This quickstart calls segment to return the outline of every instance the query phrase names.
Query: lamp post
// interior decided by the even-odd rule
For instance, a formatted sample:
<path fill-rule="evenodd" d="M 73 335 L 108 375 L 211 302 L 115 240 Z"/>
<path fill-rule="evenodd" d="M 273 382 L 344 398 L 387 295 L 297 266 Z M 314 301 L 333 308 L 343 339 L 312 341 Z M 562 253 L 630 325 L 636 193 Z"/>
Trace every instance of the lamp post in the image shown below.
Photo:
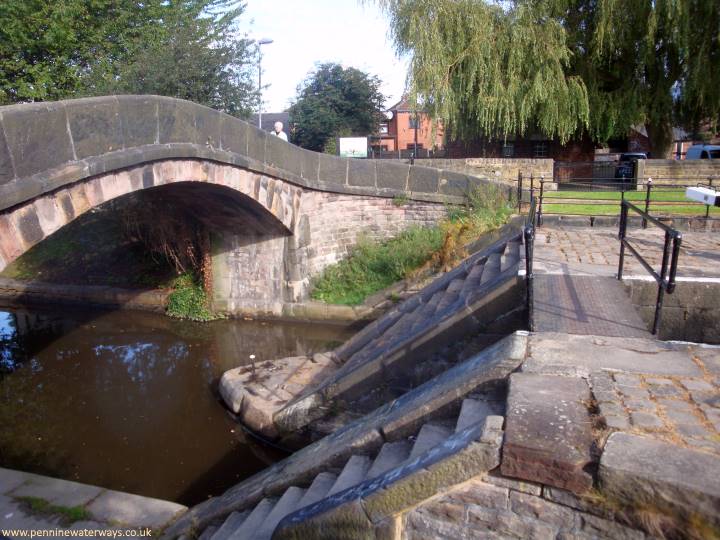
<path fill-rule="evenodd" d="M 257 41 L 258 47 L 258 87 L 260 100 L 259 104 L 258 121 L 258 127 L 262 130 L 262 109 L 263 105 L 262 96 L 262 86 L 261 82 L 262 78 L 262 69 L 261 65 L 262 61 L 262 45 L 270 44 L 273 43 L 273 40 L 268 38 L 263 38 Z"/>

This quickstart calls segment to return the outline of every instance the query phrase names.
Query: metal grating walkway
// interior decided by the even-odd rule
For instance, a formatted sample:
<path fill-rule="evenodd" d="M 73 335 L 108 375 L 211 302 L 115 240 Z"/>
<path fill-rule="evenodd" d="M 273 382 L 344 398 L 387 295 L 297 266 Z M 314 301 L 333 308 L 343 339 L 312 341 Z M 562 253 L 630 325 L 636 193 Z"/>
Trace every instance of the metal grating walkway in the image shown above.
<path fill-rule="evenodd" d="M 653 337 L 632 304 L 621 283 L 614 278 L 589 276 L 540 274 L 534 277 L 534 301 L 533 306 L 534 330 L 540 332 L 559 332 L 572 334 L 648 338 Z"/>

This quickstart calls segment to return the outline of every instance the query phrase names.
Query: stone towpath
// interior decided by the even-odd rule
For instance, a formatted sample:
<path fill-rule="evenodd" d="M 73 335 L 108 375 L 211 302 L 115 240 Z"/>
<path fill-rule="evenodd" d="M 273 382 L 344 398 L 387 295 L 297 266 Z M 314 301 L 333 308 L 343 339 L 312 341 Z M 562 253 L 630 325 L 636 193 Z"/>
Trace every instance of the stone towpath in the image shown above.
<path fill-rule="evenodd" d="M 542 227 L 537 230 L 535 245 L 535 287 L 534 320 L 536 330 L 574 334 L 628 337 L 650 337 L 647 327 L 633 306 L 621 283 L 616 278 L 620 245 L 616 227 L 605 228 L 573 227 L 556 225 Z M 684 232 L 678 271 L 678 278 L 707 278 L 720 277 L 720 233 Z M 628 230 L 628 238 L 659 272 L 664 235 L 660 229 L 651 227 L 647 229 L 632 228 Z M 625 260 L 624 276 L 650 276 L 629 252 Z"/>
<path fill-rule="evenodd" d="M 6 469 L 0 468 L 0 538 L 23 538 L 23 533 L 14 534 L 12 530 L 33 531 L 51 531 L 59 529 L 76 531 L 85 530 L 103 530 L 152 529 L 157 532 L 188 509 L 184 506 L 167 501 L 104 489 L 99 487 Z M 45 514 L 29 509 L 31 500 L 38 504 L 43 501 L 49 505 L 66 509 L 83 509 L 86 518 L 72 523 L 62 522 L 60 513 Z"/>

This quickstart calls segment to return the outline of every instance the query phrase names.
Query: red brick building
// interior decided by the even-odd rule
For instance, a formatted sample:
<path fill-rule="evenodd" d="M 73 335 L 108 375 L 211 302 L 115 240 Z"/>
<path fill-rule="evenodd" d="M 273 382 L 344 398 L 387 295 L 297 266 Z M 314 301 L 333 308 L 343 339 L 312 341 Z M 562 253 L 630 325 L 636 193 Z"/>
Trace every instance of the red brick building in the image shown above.
<path fill-rule="evenodd" d="M 436 126 L 434 134 L 431 119 L 423 112 L 412 109 L 405 98 L 402 99 L 388 110 L 388 119 L 379 126 L 378 133 L 371 137 L 371 148 L 376 152 L 391 152 L 412 150 L 414 148 L 416 129 L 417 131 L 417 146 L 419 150 L 440 150 L 443 146 L 444 131 L 441 125 Z"/>

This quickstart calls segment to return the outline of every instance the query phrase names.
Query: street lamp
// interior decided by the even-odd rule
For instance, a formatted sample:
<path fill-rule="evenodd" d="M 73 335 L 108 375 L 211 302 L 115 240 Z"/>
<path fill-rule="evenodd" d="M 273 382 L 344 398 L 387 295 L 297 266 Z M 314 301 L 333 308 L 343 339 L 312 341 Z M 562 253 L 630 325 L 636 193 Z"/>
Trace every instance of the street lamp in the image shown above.
<path fill-rule="evenodd" d="M 262 97 L 262 88 L 261 81 L 262 69 L 261 65 L 262 59 L 262 50 L 260 46 L 273 43 L 273 40 L 268 38 L 263 38 L 257 41 L 258 47 L 258 85 L 260 101 L 259 105 L 258 122 L 258 127 L 262 130 L 262 108 L 263 104 Z"/>

